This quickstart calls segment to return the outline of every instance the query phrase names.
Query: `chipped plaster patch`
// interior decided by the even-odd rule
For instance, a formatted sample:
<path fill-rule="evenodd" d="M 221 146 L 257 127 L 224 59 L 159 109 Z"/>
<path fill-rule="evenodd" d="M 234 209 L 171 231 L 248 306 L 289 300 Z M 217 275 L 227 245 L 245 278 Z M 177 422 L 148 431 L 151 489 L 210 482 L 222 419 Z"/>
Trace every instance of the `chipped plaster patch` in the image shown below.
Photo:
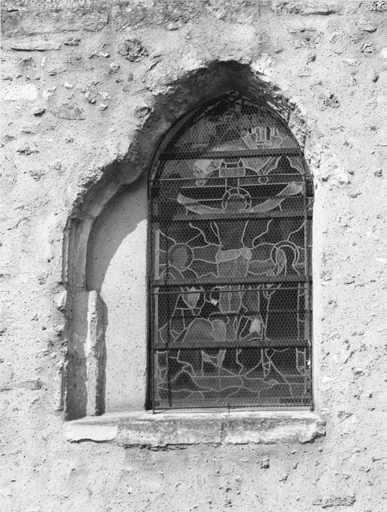
<path fill-rule="evenodd" d="M 252 63 L 251 67 L 254 72 L 260 73 L 264 75 L 266 75 L 269 79 L 272 73 L 272 68 L 274 64 L 274 59 L 273 61 L 272 57 L 267 54 L 262 54 L 261 56 Z"/>
<path fill-rule="evenodd" d="M 25 85 L 13 85 L 11 91 L 10 89 L 3 99 L 5 101 L 21 101 L 25 100 L 28 101 L 32 101 L 36 100 L 38 96 L 38 92 L 36 86 L 32 84 L 27 84 Z"/>
<path fill-rule="evenodd" d="M 86 430 L 83 425 L 73 422 L 66 425 L 65 435 L 67 440 L 74 442 L 78 442 L 85 441 L 89 440 L 97 442 L 103 442 L 112 441 L 116 436 L 118 432 L 118 425 L 103 425 L 99 424 L 93 425 L 88 425 Z"/>
<path fill-rule="evenodd" d="M 191 54 L 188 54 L 182 58 L 181 63 L 182 68 L 186 71 L 193 71 L 205 67 L 205 63 L 204 61 L 197 58 Z"/>

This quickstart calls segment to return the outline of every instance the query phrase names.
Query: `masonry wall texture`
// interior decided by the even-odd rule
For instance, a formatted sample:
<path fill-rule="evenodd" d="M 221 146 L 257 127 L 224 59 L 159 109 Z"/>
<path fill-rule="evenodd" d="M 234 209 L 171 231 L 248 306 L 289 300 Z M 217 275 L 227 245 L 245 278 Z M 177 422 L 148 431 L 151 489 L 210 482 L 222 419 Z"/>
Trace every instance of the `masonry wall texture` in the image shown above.
<path fill-rule="evenodd" d="M 2 7 L 2 169 L 1 173 L 0 462 L 0 509 L 19 512 L 100 511 L 222 511 L 227 510 L 304 512 L 330 508 L 360 512 L 387 511 L 387 321 L 386 294 L 387 282 L 386 167 L 387 137 L 387 1 L 308 1 L 140 0 L 128 2 L 5 0 Z M 265 100 L 286 119 L 303 148 L 315 182 L 314 237 L 314 389 L 317 414 L 325 426 L 325 435 L 300 443 L 285 436 L 274 442 L 244 440 L 245 444 L 221 443 L 168 446 L 136 446 L 114 440 L 114 425 L 96 442 L 66 437 L 67 420 L 100 413 L 144 410 L 146 377 L 146 180 L 156 149 L 176 120 L 197 104 L 233 87 Z M 98 384 L 101 358 L 105 360 L 105 391 Z M 99 313 L 107 307 L 108 325 L 102 326 Z"/>

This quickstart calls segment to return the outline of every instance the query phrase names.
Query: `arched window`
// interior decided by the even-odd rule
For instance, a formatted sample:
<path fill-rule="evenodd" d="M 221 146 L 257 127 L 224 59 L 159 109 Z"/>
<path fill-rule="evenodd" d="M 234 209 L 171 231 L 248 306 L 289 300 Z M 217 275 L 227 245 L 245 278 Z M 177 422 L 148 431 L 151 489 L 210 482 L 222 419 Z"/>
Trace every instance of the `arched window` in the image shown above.
<path fill-rule="evenodd" d="M 256 104 L 236 91 L 231 91 L 197 109 L 177 132 L 161 154 L 149 182 L 150 212 L 150 398 L 153 409 L 201 407 L 260 407 L 283 408 L 312 405 L 311 372 L 311 227 L 313 192 L 311 179 L 298 144 L 283 120 L 266 107 Z"/>

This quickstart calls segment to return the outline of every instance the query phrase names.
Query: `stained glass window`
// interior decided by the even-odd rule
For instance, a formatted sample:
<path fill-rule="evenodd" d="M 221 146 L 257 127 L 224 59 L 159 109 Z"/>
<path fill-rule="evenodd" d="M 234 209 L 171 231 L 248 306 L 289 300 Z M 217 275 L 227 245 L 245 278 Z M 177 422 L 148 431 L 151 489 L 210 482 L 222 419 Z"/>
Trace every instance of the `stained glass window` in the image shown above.
<path fill-rule="evenodd" d="M 311 225 L 313 194 L 312 182 L 298 144 L 283 120 L 266 107 L 259 106 L 234 90 L 197 109 L 171 140 L 159 158 L 149 182 L 150 206 L 150 298 L 151 316 L 150 349 L 150 388 L 153 409 L 219 407 L 251 407 L 284 408 L 310 406 L 312 402 L 311 377 L 311 323 L 312 319 L 311 256 Z"/>

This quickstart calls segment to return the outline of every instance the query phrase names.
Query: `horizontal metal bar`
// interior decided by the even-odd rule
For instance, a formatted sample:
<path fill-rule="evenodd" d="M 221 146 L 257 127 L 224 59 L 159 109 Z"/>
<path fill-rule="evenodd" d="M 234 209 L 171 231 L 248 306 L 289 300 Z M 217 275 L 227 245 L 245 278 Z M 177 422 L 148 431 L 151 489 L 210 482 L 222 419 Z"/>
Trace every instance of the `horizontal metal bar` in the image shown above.
<path fill-rule="evenodd" d="M 244 220 L 256 220 L 262 218 L 268 219 L 273 218 L 312 218 L 312 213 L 308 211 L 305 216 L 305 210 L 290 210 L 285 212 L 281 212 L 253 213 L 248 215 L 241 213 L 233 213 L 232 217 L 228 217 L 223 214 L 202 214 L 197 216 L 187 215 L 175 215 L 171 218 L 166 219 L 167 223 L 175 222 L 192 221 L 198 222 L 212 220 L 223 220 L 224 222 L 228 222 Z M 152 222 L 162 223 L 162 217 L 158 216 L 152 218 Z"/>
<path fill-rule="evenodd" d="M 301 181 L 293 181 L 279 182 L 268 184 L 263 184 L 251 185 L 258 189 L 263 189 L 261 190 L 267 194 L 250 194 L 251 200 L 286 199 L 294 199 L 305 198 L 305 184 Z M 197 201 L 204 201 L 209 203 L 222 201 L 224 195 L 225 188 L 225 184 L 218 184 L 207 187 L 199 188 L 197 186 L 183 187 L 190 192 L 197 192 L 199 197 L 193 198 L 191 197 L 192 202 L 188 203 L 178 203 L 184 206 L 187 205 L 197 205 Z M 303 186 L 300 191 L 294 194 L 286 195 L 279 195 L 281 191 L 280 188 L 295 183 Z M 209 198 L 208 189 L 219 189 L 223 194 L 217 197 L 213 195 Z M 227 202 L 240 202 L 240 196 L 235 192 L 232 197 L 227 198 Z M 270 194 L 267 188 L 277 188 L 279 192 Z M 150 198 L 154 201 L 159 202 L 160 198 L 157 196 Z M 202 195 L 205 197 L 200 197 Z"/>
<path fill-rule="evenodd" d="M 296 172 L 298 173 L 280 173 L 264 175 L 248 176 L 212 176 L 205 178 L 206 177 L 184 178 L 165 178 L 159 179 L 149 180 L 149 183 L 155 184 L 156 183 L 169 182 L 192 181 L 196 182 L 197 181 L 223 180 L 230 179 L 236 179 L 244 181 L 245 180 L 252 180 L 262 178 L 292 177 L 301 177 L 306 180 L 307 176 L 306 173 Z M 279 184 L 277 181 L 272 183 L 257 183 L 256 186 L 266 186 L 269 184 Z"/>
<path fill-rule="evenodd" d="M 208 317 L 195 316 L 197 315 L 184 314 L 184 320 L 203 319 L 212 321 L 217 319 L 221 319 L 226 316 L 227 318 L 234 317 L 238 317 L 243 318 L 255 316 L 262 313 L 260 309 L 255 311 L 249 311 L 241 313 L 237 312 L 233 312 L 223 313 L 214 311 Z M 298 313 L 306 316 L 313 311 L 310 309 L 290 309 L 288 310 L 274 310 L 264 311 L 263 314 L 289 314 Z M 169 322 L 171 322 L 175 319 L 181 319 L 181 316 L 171 315 L 169 317 Z M 186 294 L 189 295 L 189 293 Z"/>
<path fill-rule="evenodd" d="M 180 410 L 200 409 L 207 410 L 215 409 L 218 411 L 241 410 L 248 409 L 251 411 L 267 411 L 270 407 L 270 411 L 279 411 L 285 409 L 290 409 L 293 411 L 311 411 L 312 399 L 293 399 L 293 403 L 284 403 L 281 405 L 275 402 L 269 400 L 264 402 L 259 398 L 253 399 L 249 402 L 244 399 L 239 402 L 233 401 L 227 403 L 227 399 L 223 399 L 219 405 L 220 399 L 219 401 L 207 399 L 207 398 L 202 401 L 190 401 L 186 399 L 182 399 L 178 400 L 172 397 L 172 404 L 170 407 L 168 399 L 158 400 L 154 410 L 154 414 L 161 414 L 165 411 L 170 411 L 171 409 Z"/>
<path fill-rule="evenodd" d="M 304 185 L 304 180 L 285 180 L 268 183 L 239 183 L 239 187 L 249 187 L 250 189 L 254 186 L 257 189 L 264 189 L 270 187 L 275 187 L 286 186 L 291 183 L 295 183 Z M 199 187 L 195 184 L 183 184 L 180 190 L 201 191 L 205 192 L 207 195 L 209 189 L 214 190 L 214 189 L 225 190 L 225 183 L 221 183 L 217 184 L 213 183 L 203 187 Z M 265 196 L 254 196 L 254 194 L 250 194 L 254 197 L 265 198 L 278 198 L 278 196 L 273 196 L 269 195 Z M 282 196 L 283 198 L 290 197 L 298 197 L 295 195 L 291 196 Z M 160 188 L 161 187 L 153 186 L 153 190 Z M 241 178 L 233 178 L 229 177 L 224 179 L 239 179 Z M 171 182 L 173 183 L 173 180 L 166 180 L 168 184 Z M 199 177 L 194 181 L 199 181 L 200 179 Z M 210 198 L 206 200 L 218 200 Z M 298 193 L 302 196 L 305 195 L 302 193 Z M 157 201 L 158 197 L 155 198 Z M 156 183 L 161 183 L 160 181 Z"/>
<path fill-rule="evenodd" d="M 165 152 L 160 155 L 160 160 L 167 160 L 210 159 L 226 158 L 249 157 L 276 156 L 302 156 L 302 154 L 298 148 L 261 148 L 263 149 L 247 150 L 217 151 L 212 151 L 208 152 L 204 151 L 192 151 L 183 149 L 177 152 Z"/>
<path fill-rule="evenodd" d="M 230 293 L 230 290 L 205 290 L 201 290 L 195 289 L 197 290 L 189 292 L 180 290 L 174 291 L 168 291 L 162 292 L 164 291 L 151 292 L 151 296 L 170 295 L 179 295 L 183 294 L 187 295 L 190 293 Z M 237 291 L 239 292 L 250 291 L 266 291 L 268 290 L 273 291 L 273 288 L 265 287 L 261 287 L 259 288 L 243 288 Z M 282 291 L 286 291 L 299 290 L 299 287 L 287 287 L 285 288 L 281 288 Z M 186 286 L 193 286 L 193 283 L 191 283 Z M 312 281 L 310 278 L 310 283 Z"/>
<path fill-rule="evenodd" d="M 171 281 L 162 279 L 154 280 L 152 287 L 156 287 L 171 286 L 169 287 L 183 286 L 187 287 L 189 286 L 206 285 L 206 284 L 214 286 L 227 285 L 245 285 L 250 283 L 254 284 L 263 283 L 282 283 L 289 282 L 302 283 L 311 281 L 311 276 L 274 276 L 270 277 L 264 276 L 261 278 L 258 276 L 248 276 L 242 279 L 230 277 L 224 278 L 206 278 L 198 278 L 194 281 L 182 280 L 175 280 Z"/>
<path fill-rule="evenodd" d="M 220 203 L 223 199 L 223 195 L 219 197 L 208 197 L 207 193 L 209 189 L 205 188 L 200 189 L 196 187 L 190 187 L 190 192 L 205 192 L 206 197 L 200 197 L 200 193 L 198 198 L 188 198 L 193 201 L 188 203 L 189 202 L 179 203 L 176 199 L 176 203 L 177 203 L 183 206 L 189 206 L 193 205 L 197 206 L 199 200 L 201 204 L 206 203 Z M 305 195 L 303 190 L 302 190 L 296 194 L 280 196 L 276 194 L 274 195 L 260 195 L 256 194 L 251 195 L 251 200 L 260 200 L 260 201 L 272 199 L 281 199 L 282 201 L 286 199 L 304 199 Z M 233 197 L 229 197 L 227 200 L 228 203 L 240 202 L 240 197 L 236 192 Z M 268 186 L 273 187 L 288 185 L 295 182 L 290 182 L 288 183 L 275 183 Z M 225 189 L 224 185 L 216 185 L 210 188 L 215 189 L 220 189 L 223 193 Z M 161 202 L 158 196 L 151 199 L 155 202 Z M 266 187 L 268 185 L 261 185 L 264 186 Z"/>
<path fill-rule="evenodd" d="M 185 344 L 177 342 L 160 343 L 160 342 L 154 344 L 152 348 L 156 352 L 163 350 L 198 350 L 212 349 L 216 350 L 225 349 L 247 349 L 256 348 L 260 349 L 267 348 L 300 348 L 304 349 L 309 347 L 309 341 L 296 339 L 294 340 L 259 340 L 255 339 L 250 341 L 242 340 L 238 346 L 238 342 L 214 342 L 191 344 Z"/>

